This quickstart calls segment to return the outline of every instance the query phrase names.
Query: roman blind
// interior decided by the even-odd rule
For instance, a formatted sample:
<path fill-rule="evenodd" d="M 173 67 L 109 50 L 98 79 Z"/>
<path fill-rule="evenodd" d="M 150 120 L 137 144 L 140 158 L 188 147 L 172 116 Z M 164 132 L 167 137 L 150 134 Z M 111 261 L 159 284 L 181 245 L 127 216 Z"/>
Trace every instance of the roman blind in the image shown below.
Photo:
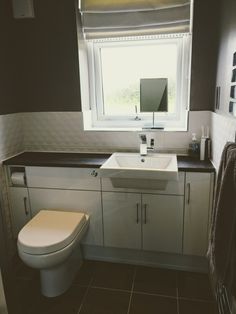
<path fill-rule="evenodd" d="M 84 35 L 86 39 L 107 38 L 129 36 L 136 36 L 175 33 L 186 33 L 190 32 L 191 24 L 191 0 L 99 0 L 81 0 L 79 6 L 79 7 Z"/>

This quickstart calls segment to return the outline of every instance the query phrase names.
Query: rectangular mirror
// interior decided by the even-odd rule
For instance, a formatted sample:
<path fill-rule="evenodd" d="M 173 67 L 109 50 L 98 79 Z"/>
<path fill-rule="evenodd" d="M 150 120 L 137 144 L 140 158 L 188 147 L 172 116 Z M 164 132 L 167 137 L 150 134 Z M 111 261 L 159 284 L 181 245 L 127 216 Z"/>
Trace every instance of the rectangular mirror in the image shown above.
<path fill-rule="evenodd" d="M 166 78 L 142 78 L 144 79 L 140 79 L 140 112 L 167 112 L 168 110 L 168 79 Z"/>

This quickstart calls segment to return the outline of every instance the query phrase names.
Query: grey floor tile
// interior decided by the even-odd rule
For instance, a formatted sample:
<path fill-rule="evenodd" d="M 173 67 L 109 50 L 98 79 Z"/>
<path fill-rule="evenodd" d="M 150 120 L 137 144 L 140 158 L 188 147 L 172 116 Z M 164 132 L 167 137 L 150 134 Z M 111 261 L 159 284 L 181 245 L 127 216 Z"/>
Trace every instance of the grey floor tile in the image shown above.
<path fill-rule="evenodd" d="M 138 267 L 137 270 L 135 279 L 134 284 L 134 291 L 155 294 L 170 296 L 177 296 L 176 276 L 176 272 L 171 270 L 167 270 L 158 268 L 142 267 Z"/>
<path fill-rule="evenodd" d="M 174 298 L 164 297 L 149 295 L 134 293 L 132 296 L 131 305 L 129 314 L 177 314 L 177 299 Z"/>
<path fill-rule="evenodd" d="M 20 314 L 28 314 L 29 312 L 29 308 L 33 307 L 34 305 L 38 303 L 38 301 L 40 293 L 40 286 L 39 281 L 35 280 L 15 280 L 13 283 L 14 286 L 12 290 L 11 300 L 10 301 L 13 308 L 13 313 Z"/>
<path fill-rule="evenodd" d="M 128 307 L 130 298 L 130 293 L 121 291 L 113 291 L 105 289 L 95 288 L 90 288 L 84 302 L 81 310 L 78 314 L 127 314 Z"/>
<path fill-rule="evenodd" d="M 217 314 L 217 311 L 215 303 L 211 302 L 194 301 L 188 300 L 179 300 L 179 314 Z"/>
<path fill-rule="evenodd" d="M 31 314 L 77 314 L 81 304 L 86 292 L 86 287 L 72 286 L 67 292 L 60 296 L 53 298 L 47 298 L 41 295 L 39 297 L 38 301 L 29 308 L 28 313 Z"/>
<path fill-rule="evenodd" d="M 13 296 L 12 301 L 15 314 L 77 314 L 80 308 L 80 314 L 126 314 L 130 303 L 130 312 L 127 314 L 177 314 L 177 287 L 178 285 L 179 303 L 179 314 L 216 314 L 216 307 L 214 303 L 208 278 L 206 274 L 193 273 L 189 272 L 179 272 L 163 269 L 128 265 L 105 262 L 91 261 L 85 261 L 78 274 L 71 288 L 64 294 L 56 298 L 46 298 L 41 295 L 39 279 L 31 269 L 21 264 L 14 273 L 15 279 L 13 282 Z M 134 291 L 130 302 L 131 290 L 136 268 L 136 274 L 134 284 Z"/>
<path fill-rule="evenodd" d="M 94 271 L 96 266 L 96 262 L 91 261 L 87 260 L 85 260 L 82 265 L 73 283 L 74 285 L 87 286 L 89 285 L 94 275 Z"/>
<path fill-rule="evenodd" d="M 94 273 L 94 277 L 92 282 L 92 286 L 95 287 L 101 287 L 114 289 L 127 290 L 131 290 L 133 279 L 135 268 L 134 266 L 125 264 L 109 263 L 104 262 L 100 262 L 93 266 L 95 266 Z"/>
<path fill-rule="evenodd" d="M 208 300 L 213 300 L 213 296 L 210 285 L 209 279 L 207 274 L 196 273 L 188 272 L 178 272 L 178 291 L 180 299 L 181 297 L 193 299 Z"/>

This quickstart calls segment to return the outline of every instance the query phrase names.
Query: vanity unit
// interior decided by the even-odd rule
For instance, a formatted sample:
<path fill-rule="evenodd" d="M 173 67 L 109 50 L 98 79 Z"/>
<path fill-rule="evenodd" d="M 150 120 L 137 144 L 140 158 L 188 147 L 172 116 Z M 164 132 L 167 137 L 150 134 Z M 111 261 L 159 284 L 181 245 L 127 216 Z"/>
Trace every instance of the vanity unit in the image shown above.
<path fill-rule="evenodd" d="M 44 153 L 24 153 L 5 162 L 8 177 L 12 219 L 14 235 L 16 236 L 21 228 L 41 209 L 51 209 L 75 211 L 82 211 L 90 215 L 90 226 L 83 243 L 84 254 L 86 258 L 166 266 L 174 268 L 203 270 L 206 265 L 205 255 L 207 248 L 209 218 L 211 210 L 214 179 L 214 169 L 209 162 L 201 162 L 192 160 L 185 157 L 178 158 L 178 181 L 168 181 L 163 184 L 153 186 L 146 184 L 145 188 L 121 187 L 113 183 L 111 178 L 101 177 L 99 168 L 107 159 L 108 155 L 60 154 Z M 15 171 L 25 173 L 25 186 L 15 186 L 11 181 L 11 174 Z"/>

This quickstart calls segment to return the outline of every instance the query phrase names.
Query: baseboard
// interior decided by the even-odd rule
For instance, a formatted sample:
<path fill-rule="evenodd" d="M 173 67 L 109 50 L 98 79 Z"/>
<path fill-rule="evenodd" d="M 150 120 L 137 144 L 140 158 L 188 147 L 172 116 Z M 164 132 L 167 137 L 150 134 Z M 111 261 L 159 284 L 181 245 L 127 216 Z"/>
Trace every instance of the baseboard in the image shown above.
<path fill-rule="evenodd" d="M 208 273 L 208 265 L 207 261 L 205 257 L 193 256 L 189 256 L 183 255 L 152 252 L 138 250 L 124 249 L 103 247 L 97 246 L 93 246 L 83 245 L 82 248 L 83 254 L 85 259 L 104 261 L 122 263 L 149 266 L 180 270 L 197 272 Z"/>

